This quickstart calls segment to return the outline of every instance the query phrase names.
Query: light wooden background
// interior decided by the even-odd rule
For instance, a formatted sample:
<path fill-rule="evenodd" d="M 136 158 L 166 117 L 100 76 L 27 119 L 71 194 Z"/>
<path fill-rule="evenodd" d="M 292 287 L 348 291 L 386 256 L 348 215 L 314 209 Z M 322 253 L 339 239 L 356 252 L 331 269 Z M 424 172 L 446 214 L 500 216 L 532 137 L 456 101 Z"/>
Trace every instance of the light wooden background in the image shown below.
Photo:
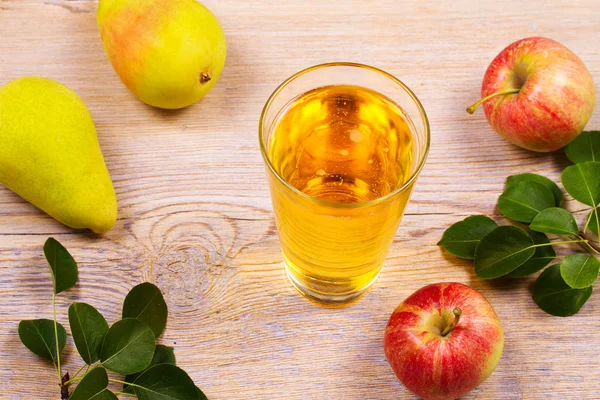
<path fill-rule="evenodd" d="M 0 186 L 0 399 L 57 399 L 54 368 L 29 353 L 19 342 L 16 325 L 22 318 L 51 318 L 51 285 L 41 248 L 48 235 L 59 239 L 81 264 L 78 287 L 58 297 L 59 320 L 67 326 L 67 305 L 76 300 L 92 303 L 113 322 L 119 317 L 123 297 L 132 286 L 148 279 L 163 288 L 171 315 L 162 343 L 175 346 L 178 361 L 211 399 L 413 399 L 395 378 L 383 355 L 382 336 L 389 315 L 399 302 L 423 285 L 443 281 L 457 281 L 472 285 L 490 299 L 503 323 L 507 340 L 501 362 L 493 375 L 467 398 L 488 399 L 600 399 L 600 294 L 595 294 L 578 315 L 564 319 L 547 316 L 532 302 L 529 292 L 533 280 L 486 282 L 476 279 L 469 264 L 447 255 L 436 244 L 446 226 L 476 212 L 500 218 L 495 205 L 506 175 L 533 171 L 556 178 L 567 162 L 563 154 L 539 155 L 518 149 L 493 134 L 481 111 L 470 117 L 463 109 L 478 98 L 481 79 L 490 60 L 511 41 L 540 34 L 559 40 L 580 55 L 600 85 L 600 9 L 596 1 L 383 1 L 205 0 L 205 4 L 217 15 L 227 35 L 229 50 L 225 72 L 213 91 L 201 102 L 180 112 L 158 111 L 139 102 L 124 88 L 104 55 L 95 20 L 95 0 L 0 0 L 0 84 L 24 75 L 39 75 L 59 80 L 74 89 L 87 103 L 96 121 L 98 134 L 119 199 L 119 219 L 114 229 L 102 237 L 64 227 Z M 285 278 L 257 137 L 257 125 L 261 108 L 272 90 L 289 75 L 310 65 L 335 60 L 369 63 L 393 73 L 413 88 L 429 115 L 432 131 L 432 149 L 382 273 L 372 291 L 357 303 L 342 309 L 320 308 L 298 295 Z M 65 369 L 72 372 L 81 365 L 70 339 L 65 352 Z M 600 129 L 600 108 L 587 127 Z M 578 203 L 568 201 L 573 212 L 583 208 Z"/>

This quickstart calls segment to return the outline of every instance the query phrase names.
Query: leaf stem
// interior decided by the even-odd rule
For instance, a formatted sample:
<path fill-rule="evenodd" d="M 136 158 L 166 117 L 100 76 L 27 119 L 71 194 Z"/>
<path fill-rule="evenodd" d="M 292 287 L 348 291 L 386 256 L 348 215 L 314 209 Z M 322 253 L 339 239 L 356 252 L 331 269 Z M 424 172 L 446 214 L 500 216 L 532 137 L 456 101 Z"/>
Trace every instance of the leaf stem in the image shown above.
<path fill-rule="evenodd" d="M 117 383 L 122 384 L 124 384 L 135 387 L 140 387 L 132 383 L 119 380 L 111 378 L 109 378 L 109 382 Z"/>
<path fill-rule="evenodd" d="M 137 396 L 133 394 L 120 391 L 114 391 L 113 393 L 116 395 L 120 395 L 132 397 L 137 397 Z"/>
<path fill-rule="evenodd" d="M 488 100 L 496 96 L 504 95 L 508 94 L 512 94 L 520 92 L 520 88 L 511 88 L 513 89 L 508 89 L 497 92 L 496 92 L 481 99 L 466 109 L 469 114 L 473 114 L 478 106 Z"/>
<path fill-rule="evenodd" d="M 79 381 L 81 381 L 87 374 L 87 372 L 80 377 L 74 377 L 69 380 L 68 381 L 63 384 L 67 386 Z"/>
<path fill-rule="evenodd" d="M 57 373 L 60 387 L 64 386 L 62 379 L 60 360 L 59 349 L 58 330 L 57 325 L 56 302 L 56 293 L 55 286 L 53 289 L 52 299 L 54 328 L 54 332 L 56 351 Z"/>
<path fill-rule="evenodd" d="M 548 243 L 536 244 L 528 247 L 531 248 L 536 248 L 540 247 L 556 245 L 561 244 L 583 243 L 587 243 L 590 241 L 589 240 L 582 237 L 583 238 L 581 238 L 577 240 L 564 241 L 560 241 Z"/>
<path fill-rule="evenodd" d="M 584 234 L 586 233 L 592 218 L 593 214 L 592 215 L 591 211 L 587 219 L 586 223 L 582 232 Z"/>
<path fill-rule="evenodd" d="M 590 250 L 595 253 L 600 255 L 600 247 L 590 240 L 589 239 L 584 232 L 580 232 L 579 236 L 587 246 L 586 250 Z"/>
<path fill-rule="evenodd" d="M 144 388 L 140 386 L 130 382 L 120 381 L 122 380 L 113 379 L 109 378 L 109 382 L 117 383 L 130 386 L 144 389 Z"/>
<path fill-rule="evenodd" d="M 76 378 L 83 369 L 87 366 L 90 367 L 86 364 L 82 365 L 80 369 L 74 374 L 72 379 Z"/>
<path fill-rule="evenodd" d="M 57 365 L 55 360 L 52 360 L 53 365 L 56 372 L 60 377 L 60 373 L 58 371 Z M 60 384 L 59 382 L 59 386 L 61 386 Z M 62 380 L 61 381 L 62 383 Z"/>
<path fill-rule="evenodd" d="M 90 369 L 91 365 L 84 365 L 75 375 L 75 376 L 66 382 L 65 381 L 65 385 L 69 385 L 75 382 L 82 380 L 88 373 Z M 81 377 L 77 377 L 77 376 L 83 367 L 86 367 L 86 369 L 82 376 Z"/>
<path fill-rule="evenodd" d="M 600 207 L 594 207 L 594 212 L 596 219 L 597 230 L 598 238 L 598 244 L 600 247 L 600 219 L 598 215 L 598 208 Z"/>

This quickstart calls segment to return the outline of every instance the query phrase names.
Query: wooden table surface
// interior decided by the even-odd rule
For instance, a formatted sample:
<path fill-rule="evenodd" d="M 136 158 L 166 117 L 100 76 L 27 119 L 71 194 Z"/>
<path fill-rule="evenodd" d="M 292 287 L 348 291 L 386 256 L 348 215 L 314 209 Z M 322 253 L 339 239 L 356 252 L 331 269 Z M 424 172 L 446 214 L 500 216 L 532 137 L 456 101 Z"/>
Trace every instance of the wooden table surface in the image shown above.
<path fill-rule="evenodd" d="M 31 354 L 19 342 L 17 326 L 20 319 L 51 318 L 51 284 L 41 247 L 49 235 L 61 241 L 80 263 L 79 286 L 58 297 L 58 320 L 67 325 L 67 305 L 76 300 L 92 303 L 113 323 L 120 315 L 121 301 L 131 287 L 147 279 L 162 288 L 171 313 L 162 343 L 174 346 L 179 363 L 211 399 L 413 399 L 412 395 L 397 381 L 383 355 L 382 337 L 389 315 L 399 302 L 425 284 L 453 280 L 472 285 L 489 298 L 503 322 L 506 348 L 494 374 L 467 398 L 488 399 L 600 399 L 600 295 L 594 295 L 577 316 L 562 319 L 549 316 L 537 308 L 529 294 L 533 278 L 516 281 L 483 282 L 475 278 L 471 264 L 452 257 L 436 245 L 446 227 L 470 214 L 487 214 L 502 220 L 495 205 L 507 175 L 534 171 L 556 179 L 568 162 L 562 154 L 534 154 L 510 145 L 491 131 L 481 111 L 470 117 L 463 109 L 478 98 L 481 80 L 490 60 L 509 43 L 526 36 L 543 35 L 561 41 L 579 55 L 600 85 L 600 9 L 596 1 L 455 1 L 205 0 L 222 24 L 228 39 L 228 59 L 222 78 L 206 99 L 182 111 L 170 112 L 150 108 L 135 99 L 120 82 L 104 54 L 95 20 L 96 0 L 0 0 L 0 85 L 23 75 L 42 75 L 67 84 L 82 97 L 91 110 L 120 204 L 116 227 L 102 237 L 64 227 L 6 189 L 0 186 L 0 399 L 57 399 L 54 368 Z M 310 65 L 338 59 L 372 64 L 397 76 L 416 92 L 429 116 L 432 133 L 431 152 L 380 277 L 366 297 L 343 309 L 322 308 L 301 297 L 286 280 L 257 135 L 260 110 L 272 90 L 289 75 Z M 63 360 L 65 370 L 75 371 L 81 362 L 70 339 Z M 598 109 L 587 127 L 600 129 L 600 113 Z M 582 210 L 579 204 L 568 200 L 571 211 Z"/>

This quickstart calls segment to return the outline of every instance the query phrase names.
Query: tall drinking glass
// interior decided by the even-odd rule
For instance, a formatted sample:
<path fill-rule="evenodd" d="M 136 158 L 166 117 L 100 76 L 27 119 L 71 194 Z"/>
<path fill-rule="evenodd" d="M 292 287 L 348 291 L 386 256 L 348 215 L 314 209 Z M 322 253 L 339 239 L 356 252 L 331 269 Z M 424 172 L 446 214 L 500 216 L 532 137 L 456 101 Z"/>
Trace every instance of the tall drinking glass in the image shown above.
<path fill-rule="evenodd" d="M 393 76 L 373 67 L 350 63 L 330 63 L 309 68 L 294 75 L 279 86 L 267 101 L 260 119 L 259 132 L 261 151 L 266 165 L 274 211 L 287 273 L 294 286 L 304 295 L 322 302 L 343 303 L 358 297 L 371 286 L 380 272 L 418 175 L 424 164 L 429 149 L 430 135 L 428 119 L 419 101 L 409 88 Z"/>

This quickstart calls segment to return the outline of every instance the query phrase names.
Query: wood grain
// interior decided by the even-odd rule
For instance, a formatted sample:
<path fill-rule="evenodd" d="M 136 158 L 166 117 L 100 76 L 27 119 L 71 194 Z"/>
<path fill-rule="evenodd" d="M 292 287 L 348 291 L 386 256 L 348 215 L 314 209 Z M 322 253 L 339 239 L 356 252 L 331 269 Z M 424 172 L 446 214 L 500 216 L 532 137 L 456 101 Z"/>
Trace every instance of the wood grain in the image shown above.
<path fill-rule="evenodd" d="M 65 228 L 6 189 L 0 189 L 0 399 L 57 399 L 58 391 L 52 366 L 37 359 L 18 342 L 17 327 L 19 319 L 51 317 L 51 287 L 41 248 L 47 236 L 54 236 L 68 248 L 80 263 L 79 285 L 58 298 L 59 320 L 66 324 L 67 305 L 76 300 L 92 303 L 113 323 L 119 316 L 123 297 L 132 286 L 147 279 L 162 287 L 171 313 L 162 343 L 175 346 L 178 361 L 211 399 L 413 399 L 395 378 L 382 352 L 382 335 L 390 313 L 401 300 L 421 286 L 440 281 L 460 281 L 479 289 L 494 305 L 505 327 L 506 343 L 502 360 L 493 375 L 467 398 L 476 399 L 600 399 L 600 295 L 593 296 L 577 316 L 563 319 L 550 317 L 537 308 L 528 294 L 533 280 L 485 282 L 475 278 L 471 265 L 447 254 L 435 245 L 447 226 L 473 213 L 499 216 L 495 205 L 506 175 L 532 171 L 556 178 L 567 163 L 564 155 L 538 155 L 518 149 L 494 135 L 480 111 L 471 117 L 463 109 L 478 97 L 481 79 L 489 62 L 506 44 L 526 36 L 541 35 L 558 39 L 577 53 L 600 83 L 600 11 L 595 1 L 548 2 L 540 1 L 347 1 L 204 0 L 223 24 L 229 43 L 228 61 L 221 80 L 205 100 L 180 112 L 154 110 L 137 101 L 118 80 L 103 52 L 95 19 L 95 0 L 0 0 L 0 84 L 23 75 L 41 75 L 64 82 L 80 94 L 91 110 L 119 201 L 119 220 L 114 229 L 102 237 Z M 336 60 L 368 63 L 391 72 L 413 88 L 429 115 L 432 131 L 432 150 L 378 282 L 366 297 L 344 309 L 321 308 L 299 296 L 285 278 L 257 137 L 257 122 L 264 102 L 275 87 L 289 75 L 310 65 Z M 72 372 L 81 366 L 71 339 L 65 351 L 64 369 Z M 582 218 L 583 206 L 569 200 L 568 206 Z M 600 112 L 596 112 L 588 127 L 600 129 Z"/>

